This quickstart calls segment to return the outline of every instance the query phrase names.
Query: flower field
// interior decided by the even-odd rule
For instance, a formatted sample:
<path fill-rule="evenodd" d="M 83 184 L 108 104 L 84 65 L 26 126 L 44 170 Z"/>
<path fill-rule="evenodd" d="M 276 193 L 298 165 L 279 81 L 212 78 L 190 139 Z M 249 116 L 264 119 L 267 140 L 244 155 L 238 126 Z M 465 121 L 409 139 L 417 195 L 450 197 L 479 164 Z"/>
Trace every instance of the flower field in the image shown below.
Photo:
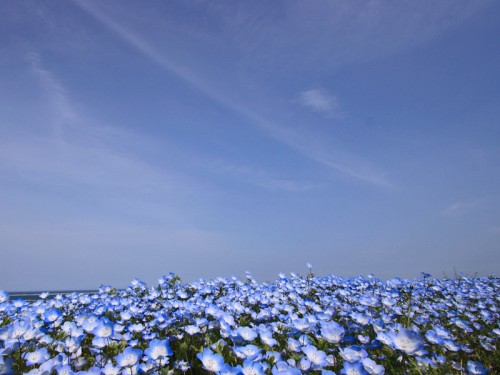
<path fill-rule="evenodd" d="M 258 283 L 249 273 L 243 281 L 235 277 L 183 283 L 173 273 L 160 279 L 158 285 L 149 287 L 136 278 L 127 289 L 117 290 L 103 285 L 97 294 L 67 294 L 48 299 L 44 294 L 35 303 L 18 300 L 10 301 L 7 293 L 0 291 L 0 374 L 209 374 L 357 374 L 496 374 L 500 368 L 500 353 L 497 348 L 500 335 L 500 279 L 495 277 L 436 279 L 426 274 L 415 280 L 394 279 L 384 282 L 371 276 L 354 278 L 283 275 L 274 283 Z"/>

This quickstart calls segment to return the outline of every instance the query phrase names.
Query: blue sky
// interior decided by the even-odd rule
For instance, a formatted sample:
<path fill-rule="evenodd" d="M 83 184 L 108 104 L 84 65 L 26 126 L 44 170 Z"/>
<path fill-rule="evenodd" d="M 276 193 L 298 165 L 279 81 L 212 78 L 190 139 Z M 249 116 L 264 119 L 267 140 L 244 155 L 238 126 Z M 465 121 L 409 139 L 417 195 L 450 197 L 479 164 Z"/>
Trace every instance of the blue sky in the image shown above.
<path fill-rule="evenodd" d="M 260 280 L 274 280 L 280 272 L 307 273 L 306 262 L 312 263 L 317 274 L 357 275 L 373 273 L 381 278 L 418 276 L 422 270 L 439 277 L 457 272 L 486 275 L 500 270 L 500 48 L 500 3 L 493 1 L 203 1 L 5 1 L 0 3 L 0 160 L 0 290 L 94 288 L 104 283 L 123 288 L 134 276 L 152 284 L 162 275 L 172 271 L 185 280 L 243 274 L 247 270 Z"/>

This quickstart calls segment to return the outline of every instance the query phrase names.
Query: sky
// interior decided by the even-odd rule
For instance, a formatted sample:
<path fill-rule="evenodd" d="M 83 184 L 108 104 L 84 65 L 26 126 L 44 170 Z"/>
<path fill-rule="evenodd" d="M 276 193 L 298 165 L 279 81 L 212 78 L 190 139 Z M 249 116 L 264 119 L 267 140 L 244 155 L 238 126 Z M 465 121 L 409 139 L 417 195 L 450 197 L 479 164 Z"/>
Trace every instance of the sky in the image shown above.
<path fill-rule="evenodd" d="M 500 3 L 492 0 L 392 1 L 205 0 L 179 1 L 21 0 L 0 3 L 0 290 L 94 289 L 104 284 L 125 288 L 135 276 L 153 286 L 160 276 L 173 272 L 186 281 L 235 275 L 243 279 L 247 270 L 259 281 L 274 281 L 280 272 L 306 274 L 308 261 L 317 275 L 333 274 L 347 277 L 372 274 L 383 279 L 395 277 L 414 278 L 425 272 L 439 276 L 500 274 Z"/>

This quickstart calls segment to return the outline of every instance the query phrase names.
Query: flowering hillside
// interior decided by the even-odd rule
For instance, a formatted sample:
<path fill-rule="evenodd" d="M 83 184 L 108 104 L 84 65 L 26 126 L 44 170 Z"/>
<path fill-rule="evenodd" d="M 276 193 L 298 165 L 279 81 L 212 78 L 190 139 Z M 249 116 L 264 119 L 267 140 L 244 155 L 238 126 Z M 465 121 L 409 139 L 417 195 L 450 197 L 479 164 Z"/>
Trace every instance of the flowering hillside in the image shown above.
<path fill-rule="evenodd" d="M 171 274 L 160 279 L 157 286 L 149 287 L 135 279 L 127 289 L 118 291 L 107 286 L 102 286 L 97 294 L 70 294 L 48 299 L 46 295 L 31 303 L 20 300 L 10 301 L 7 293 L 0 291 L 0 374 L 204 374 L 350 374 L 493 374 L 500 366 L 500 354 L 497 348 L 500 332 L 499 318 L 500 278 L 473 278 L 435 279 L 426 274 L 415 280 L 394 279 L 384 282 L 372 277 L 350 278 L 283 275 L 274 283 L 257 283 L 249 273 L 243 282 L 237 278 L 181 283 L 177 276 Z"/>

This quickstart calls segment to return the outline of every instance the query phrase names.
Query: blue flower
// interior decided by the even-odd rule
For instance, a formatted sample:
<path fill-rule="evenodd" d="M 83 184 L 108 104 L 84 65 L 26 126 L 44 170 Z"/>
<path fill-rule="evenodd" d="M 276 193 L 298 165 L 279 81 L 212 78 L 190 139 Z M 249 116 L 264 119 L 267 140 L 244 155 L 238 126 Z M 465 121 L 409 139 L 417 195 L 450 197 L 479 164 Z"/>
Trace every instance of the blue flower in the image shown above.
<path fill-rule="evenodd" d="M 488 370 L 484 368 L 484 366 L 479 362 L 469 360 L 467 363 L 467 370 L 468 370 L 470 374 L 477 375 L 486 375 L 488 372 Z"/>
<path fill-rule="evenodd" d="M 261 349 L 255 345 L 250 344 L 245 346 L 235 347 L 233 350 L 237 357 L 244 359 L 254 360 L 258 357 L 260 356 L 262 349 Z"/>
<path fill-rule="evenodd" d="M 301 372 L 298 368 L 294 367 L 283 361 L 279 361 L 273 366 L 272 371 L 271 369 L 273 375 L 299 375 L 302 373 Z"/>
<path fill-rule="evenodd" d="M 14 373 L 12 366 L 14 362 L 14 359 L 10 358 L 3 359 L 5 358 L 2 356 L 0 356 L 0 374 L 5 375 L 10 375 Z"/>
<path fill-rule="evenodd" d="M 324 351 L 318 350 L 315 346 L 309 345 L 302 348 L 302 350 L 310 361 L 312 365 L 312 369 L 319 369 L 321 368 L 329 365 L 327 359 L 326 353 Z"/>
<path fill-rule="evenodd" d="M 118 365 L 119 366 L 123 368 L 124 367 L 131 367 L 137 364 L 142 354 L 142 350 L 134 348 L 129 346 L 130 347 L 125 348 L 124 351 L 116 356 L 115 359 Z"/>
<path fill-rule="evenodd" d="M 225 363 L 223 358 L 220 354 L 216 353 L 214 354 L 211 349 L 205 348 L 202 352 L 197 354 L 197 358 L 201 361 L 205 370 L 213 372 L 221 371 Z"/>
<path fill-rule="evenodd" d="M 55 308 L 54 308 L 45 312 L 44 315 L 45 322 L 50 323 L 55 322 L 61 315 L 62 317 L 62 312 L 59 310 Z"/>
<path fill-rule="evenodd" d="M 120 367 L 115 367 L 109 360 L 109 363 L 108 361 L 102 370 L 104 371 L 102 371 L 104 375 L 118 375 L 120 372 Z"/>
<path fill-rule="evenodd" d="M 10 331 L 9 329 L 10 337 L 11 339 L 15 339 L 15 340 L 19 339 L 31 328 L 31 324 L 29 320 L 25 319 L 26 320 L 21 320 L 15 321 L 12 325 Z"/>
<path fill-rule="evenodd" d="M 164 340 L 154 339 L 150 341 L 149 346 L 145 351 L 144 354 L 150 358 L 154 360 L 161 360 L 173 355 L 173 352 L 169 345 L 169 341 L 166 339 Z M 164 364 L 169 362 L 163 362 Z"/>
<path fill-rule="evenodd" d="M 357 346 L 352 346 L 341 349 L 340 350 L 340 354 L 343 359 L 348 362 L 353 363 L 357 362 L 367 357 L 368 357 L 368 353 L 363 349 L 361 347 Z"/>
<path fill-rule="evenodd" d="M 58 375 L 71 375 L 75 374 L 75 373 L 71 367 L 70 365 L 59 365 L 55 367 L 57 374 Z"/>
<path fill-rule="evenodd" d="M 444 340 L 444 346 L 449 350 L 455 352 L 459 351 L 461 349 L 461 345 L 452 340 L 446 339 L 448 340 Z"/>
<path fill-rule="evenodd" d="M 108 319 L 100 319 L 97 324 L 92 331 L 92 332 L 96 337 L 103 338 L 107 338 L 113 335 L 114 331 L 114 324 Z"/>
<path fill-rule="evenodd" d="M 421 337 L 414 331 L 405 328 L 401 328 L 397 333 L 393 334 L 393 344 L 395 348 L 404 352 L 411 355 L 414 354 L 423 348 L 423 341 Z"/>
<path fill-rule="evenodd" d="M 442 338 L 436 334 L 433 330 L 430 330 L 426 332 L 425 337 L 427 340 L 428 341 L 432 344 L 442 345 L 444 342 L 443 338 Z"/>
<path fill-rule="evenodd" d="M 246 360 L 243 364 L 241 371 L 243 375 L 265 375 L 264 367 L 263 367 L 261 363 L 257 362 L 253 362 L 250 360 Z"/>
<path fill-rule="evenodd" d="M 193 335 L 201 332 L 200 328 L 198 326 L 194 325 L 189 325 L 184 327 L 185 332 L 189 334 L 189 335 Z"/>
<path fill-rule="evenodd" d="M 321 334 L 325 340 L 330 343 L 335 344 L 341 341 L 345 334 L 345 329 L 339 324 L 333 321 L 328 322 L 321 322 Z"/>
<path fill-rule="evenodd" d="M 24 355 L 24 357 L 28 366 L 32 366 L 38 364 L 40 364 L 46 361 L 50 358 L 50 356 L 47 350 L 47 348 L 41 348 L 31 352 L 29 352 Z"/>
<path fill-rule="evenodd" d="M 232 334 L 233 338 L 240 339 L 244 341 L 250 342 L 254 340 L 257 336 L 257 334 L 254 330 L 249 327 L 239 327 L 234 330 L 233 330 Z"/>
<path fill-rule="evenodd" d="M 348 375 L 369 375 L 369 374 L 364 368 L 361 362 L 356 362 L 352 363 L 346 361 L 342 370 L 341 369 L 341 374 Z"/>
<path fill-rule="evenodd" d="M 219 371 L 218 370 L 217 375 L 241 375 L 242 371 L 242 367 L 239 365 L 235 367 L 233 367 L 227 364 L 224 364 L 223 368 Z"/>
<path fill-rule="evenodd" d="M 376 362 L 369 358 L 365 358 L 361 361 L 365 370 L 371 375 L 382 375 L 386 372 L 384 366 L 377 364 Z"/>
<path fill-rule="evenodd" d="M 365 325 L 370 324 L 372 319 L 370 316 L 362 313 L 356 312 L 352 312 L 351 315 L 352 319 L 358 323 L 358 324 Z"/>
<path fill-rule="evenodd" d="M 312 329 L 312 325 L 308 318 L 300 318 L 292 320 L 293 327 L 297 330 L 301 332 L 308 332 Z"/>
<path fill-rule="evenodd" d="M 9 300 L 9 295 L 6 291 L 0 290 L 0 303 L 1 303 L 5 302 Z"/>
<path fill-rule="evenodd" d="M 261 330 L 260 333 L 260 337 L 262 342 L 266 345 L 270 347 L 272 347 L 278 344 L 277 340 L 275 340 L 272 336 L 272 332 L 267 330 Z"/>

